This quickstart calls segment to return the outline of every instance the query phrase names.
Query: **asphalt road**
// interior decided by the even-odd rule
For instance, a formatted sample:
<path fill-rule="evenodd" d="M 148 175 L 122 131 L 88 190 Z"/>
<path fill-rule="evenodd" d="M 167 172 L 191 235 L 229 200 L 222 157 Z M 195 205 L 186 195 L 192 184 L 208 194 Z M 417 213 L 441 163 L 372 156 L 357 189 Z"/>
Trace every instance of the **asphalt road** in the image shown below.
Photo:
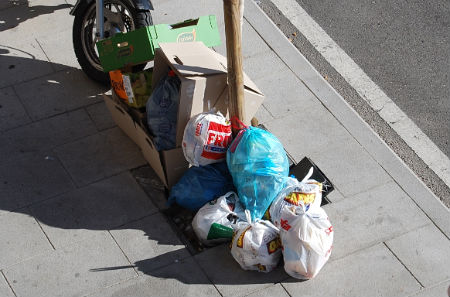
<path fill-rule="evenodd" d="M 446 156 L 450 156 L 450 23 L 450 2 L 445 0 L 429 1 L 389 1 L 385 0 L 379 1 L 358 0 L 340 1 L 325 0 L 321 1 L 307 0 L 296 0 L 322 28 L 397 105 L 439 148 Z M 450 207 L 450 190 L 439 178 L 409 147 L 402 139 L 357 93 L 336 71 L 295 27 L 284 16 L 270 0 L 261 0 L 258 4 L 299 50 L 360 115 L 409 166 L 446 205 Z"/>
<path fill-rule="evenodd" d="M 399 1 L 381 0 L 320 1 L 310 0 L 296 0 L 333 39 L 368 75 L 416 124 L 449 158 L 450 154 L 450 49 L 450 2 L 446 0 L 403 0 Z"/>

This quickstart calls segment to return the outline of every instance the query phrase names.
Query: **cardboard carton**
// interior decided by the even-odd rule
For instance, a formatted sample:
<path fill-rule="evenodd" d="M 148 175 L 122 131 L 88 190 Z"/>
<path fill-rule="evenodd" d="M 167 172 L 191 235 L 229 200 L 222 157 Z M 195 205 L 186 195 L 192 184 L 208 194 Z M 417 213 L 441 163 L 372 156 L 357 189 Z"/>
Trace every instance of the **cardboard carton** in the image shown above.
<path fill-rule="evenodd" d="M 135 121 L 129 112 L 120 103 L 114 92 L 113 95 L 108 95 L 104 94 L 103 97 L 107 107 L 111 114 L 114 121 L 139 147 L 144 157 L 167 188 L 169 189 L 178 181 L 189 166 L 188 162 L 184 158 L 183 152 L 181 147 L 171 150 L 158 152 L 155 147 L 153 141 L 146 128 L 142 126 L 139 122 Z"/>
<path fill-rule="evenodd" d="M 216 18 L 213 14 L 171 25 L 165 24 L 160 24 L 141 28 L 125 33 L 116 33 L 113 37 L 102 40 L 96 43 L 100 61 L 105 72 L 122 68 L 126 66 L 141 64 L 145 62 L 153 60 L 156 50 L 161 42 L 183 42 L 201 41 L 207 46 L 217 46 L 221 44 Z"/>
<path fill-rule="evenodd" d="M 226 116 L 228 113 L 228 94 L 226 58 L 208 48 L 200 42 L 184 43 L 161 43 L 160 48 L 156 51 L 152 85 L 157 87 L 158 81 L 166 75 L 169 69 L 174 70 L 181 82 L 179 107 L 177 121 L 177 128 L 176 145 L 181 146 L 185 126 L 191 117 L 198 114 L 215 108 Z M 244 124 L 250 125 L 251 120 L 264 100 L 264 96 L 246 74 L 244 74 L 244 95 L 245 117 L 243 120 Z"/>

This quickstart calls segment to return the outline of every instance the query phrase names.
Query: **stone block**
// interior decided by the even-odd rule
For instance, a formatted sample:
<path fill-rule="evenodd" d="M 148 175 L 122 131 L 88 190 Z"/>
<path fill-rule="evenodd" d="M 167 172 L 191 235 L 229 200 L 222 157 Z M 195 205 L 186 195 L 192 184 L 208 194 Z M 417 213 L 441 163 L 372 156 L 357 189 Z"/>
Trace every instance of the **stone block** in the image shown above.
<path fill-rule="evenodd" d="M 8 130 L 16 127 L 25 125 L 31 122 L 31 120 L 27 114 L 25 109 L 19 99 L 15 94 L 13 88 L 9 87 L 0 89 L 0 95 L 2 99 L 0 106 L 0 131 Z"/>

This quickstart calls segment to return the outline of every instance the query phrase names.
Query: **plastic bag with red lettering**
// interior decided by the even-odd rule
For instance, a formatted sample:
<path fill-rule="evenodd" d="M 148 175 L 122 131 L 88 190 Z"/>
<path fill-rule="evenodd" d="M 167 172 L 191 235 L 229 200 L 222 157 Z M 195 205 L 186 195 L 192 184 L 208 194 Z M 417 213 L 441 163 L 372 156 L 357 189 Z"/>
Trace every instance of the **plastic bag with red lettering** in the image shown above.
<path fill-rule="evenodd" d="M 311 208 L 305 212 L 300 208 L 292 206 L 284 206 L 281 211 L 280 226 L 280 236 L 283 249 L 284 266 L 286 273 L 295 278 L 300 279 L 310 279 L 316 276 L 328 260 L 331 254 L 334 234 L 332 226 L 325 211 L 321 207 L 315 208 Z"/>
<path fill-rule="evenodd" d="M 262 220 L 258 220 L 252 223 L 250 212 L 245 210 L 247 222 L 238 223 L 238 230 L 234 233 L 231 245 L 231 253 L 234 258 L 244 270 L 255 270 L 261 272 L 269 272 L 277 267 L 281 256 L 281 244 L 279 236 L 279 230 L 270 221 Z"/>
<path fill-rule="evenodd" d="M 321 184 L 314 180 L 310 179 L 313 172 L 313 168 L 312 166 L 307 175 L 302 181 L 299 181 L 295 178 L 291 177 L 287 177 L 285 186 L 277 196 L 269 208 L 269 218 L 275 226 L 280 227 L 280 222 L 281 212 L 284 206 L 292 206 L 301 208 L 305 212 L 309 210 L 309 208 L 315 208 L 320 207 L 322 200 L 322 193 Z"/>
<path fill-rule="evenodd" d="M 184 156 L 189 163 L 194 166 L 202 166 L 218 162 L 225 161 L 227 149 L 232 140 L 231 123 L 220 113 L 214 113 L 208 112 L 199 114 L 190 119 L 185 128 L 184 132 L 182 145 Z"/>

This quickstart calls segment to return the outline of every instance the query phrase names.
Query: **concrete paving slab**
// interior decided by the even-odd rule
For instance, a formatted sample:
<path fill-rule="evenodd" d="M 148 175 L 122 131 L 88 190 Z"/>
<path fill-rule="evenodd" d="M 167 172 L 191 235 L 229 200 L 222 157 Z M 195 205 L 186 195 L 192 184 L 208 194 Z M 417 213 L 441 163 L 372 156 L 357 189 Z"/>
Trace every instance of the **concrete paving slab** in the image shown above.
<path fill-rule="evenodd" d="M 63 31 L 66 26 L 72 23 L 66 20 L 70 19 L 69 14 L 70 6 L 63 0 L 51 0 L 47 1 L 41 1 L 34 3 L 30 1 L 30 5 L 21 5 L 8 9 L 7 13 L 4 13 L 4 19 L 5 23 L 3 27 L 8 30 L 1 31 L 1 37 L 4 42 L 9 42 L 13 40 L 31 40 L 41 36 L 52 34 L 59 31 Z"/>
<path fill-rule="evenodd" d="M 192 258 L 189 258 L 157 270 L 150 275 L 146 275 L 118 284 L 94 293 L 89 297 L 124 296 L 220 296 L 220 295 L 203 272 L 193 260 Z"/>
<path fill-rule="evenodd" d="M 158 211 L 129 173 L 127 172 L 92 184 L 84 188 L 79 189 L 51 199 L 30 208 L 32 213 L 41 224 L 49 239 L 56 248 L 58 248 L 69 245 L 74 242 L 82 240 L 86 240 L 96 236 L 104 230 L 114 229 L 127 223 Z"/>
<path fill-rule="evenodd" d="M 3 32 L 0 32 L 0 40 L 2 40 L 2 45 L 0 45 L 0 64 L 4 70 L 0 72 L 0 88 L 11 86 L 15 84 L 33 79 L 41 76 L 50 74 L 54 71 L 36 40 L 24 40 L 16 39 L 13 41 L 7 41 L 3 40 Z"/>
<path fill-rule="evenodd" d="M 328 199 L 333 203 L 338 202 L 344 199 L 345 197 L 338 191 L 340 190 L 335 189 L 325 197 Z"/>
<path fill-rule="evenodd" d="M 341 258 L 354 252 L 400 235 L 431 223 L 431 222 L 426 216 L 396 184 L 391 182 L 366 191 L 352 197 L 348 197 L 339 202 L 329 204 L 324 207 L 333 225 L 333 231 L 335 232 L 332 256 L 333 259 Z"/>
<path fill-rule="evenodd" d="M 275 73 L 279 73 L 287 70 L 287 68 L 283 61 L 279 59 L 279 58 L 272 50 L 268 49 L 268 50 L 258 54 L 253 55 L 244 59 L 243 62 L 243 68 L 246 74 L 254 81 L 255 81 L 264 77 L 272 75 Z M 263 86 L 259 86 L 260 88 Z"/>
<path fill-rule="evenodd" d="M 72 69 L 37 78 L 33 80 L 20 84 L 14 86 L 18 95 L 32 119 L 37 120 L 45 118 L 99 102 L 103 100 L 101 94 L 105 92 L 106 88 L 88 79 L 81 70 L 74 70 Z"/>
<path fill-rule="evenodd" d="M 65 31 L 59 31 L 49 35 L 40 36 L 36 39 L 45 53 L 52 65 L 54 70 L 57 71 L 63 70 L 67 68 L 76 69 L 81 69 L 81 68 L 76 58 L 75 53 L 73 48 L 72 33 L 72 26 L 68 26 Z M 67 15 L 68 18 L 72 19 L 74 17 Z"/>
<path fill-rule="evenodd" d="M 327 146 L 323 147 L 323 150 L 314 152 L 309 156 L 315 163 L 330 179 L 344 197 L 348 197 L 371 189 L 379 185 L 387 183 L 392 181 L 391 177 L 379 165 L 356 140 L 347 137 L 344 142 L 337 141 L 328 142 Z M 296 154 L 293 158 L 297 159 Z"/>
<path fill-rule="evenodd" d="M 72 180 L 56 157 L 42 152 L 30 152 L 26 153 L 19 153 L 12 155 L 0 156 L 0 167 L 6 170 L 0 170 L 0 198 L 0 209 L 11 211 L 46 199 L 65 192 L 69 191 L 75 187 Z"/>
<path fill-rule="evenodd" d="M 144 165 L 146 162 L 141 153 L 137 145 L 132 142 L 118 127 L 116 127 L 56 148 L 55 152 L 62 162 L 78 186 L 82 186 L 119 173 L 126 170 Z"/>
<path fill-rule="evenodd" d="M 9 297 L 16 297 L 12 291 L 8 284 L 4 278 L 2 274 L 0 274 L 0 296 Z"/>
<path fill-rule="evenodd" d="M 264 273 L 255 271 L 246 271 L 242 269 L 232 256 L 227 243 L 213 248 L 211 248 L 195 256 L 196 260 L 220 292 L 222 296 L 245 296 L 256 291 L 267 288 L 289 277 L 288 276 L 281 265 L 275 270 L 268 273 Z"/>
<path fill-rule="evenodd" d="M 136 277 L 136 273 L 129 265 L 129 263 L 114 241 L 107 232 L 100 232 L 89 240 L 83 241 L 52 252 L 40 257 L 36 257 L 30 260 L 10 267 L 4 270 L 5 275 L 14 290 L 18 296 L 81 296 L 100 288 L 110 286 L 110 285 Z M 111 270 L 107 268 L 116 266 L 123 266 L 123 269 Z"/>
<path fill-rule="evenodd" d="M 278 72 L 270 72 L 270 74 L 254 81 L 266 97 L 263 104 L 272 115 L 276 118 L 283 118 L 292 111 L 298 114 L 298 110 L 306 110 L 318 107 L 319 106 L 315 97 L 295 76 L 293 76 L 291 71 L 286 68 Z M 262 59 L 260 63 L 265 63 Z"/>
<path fill-rule="evenodd" d="M 360 146 L 345 129 L 322 107 L 315 106 L 314 113 L 307 112 L 308 108 L 304 109 L 303 113 L 293 112 L 288 112 L 282 117 L 270 121 L 265 124 L 269 131 L 278 137 L 282 143 L 284 147 L 294 159 L 298 162 L 306 156 L 310 156 L 314 153 L 326 150 L 335 143 L 344 143 L 358 147 Z M 292 106 L 293 111 L 298 109 Z M 326 174 L 328 177 L 328 171 L 324 171 Z M 279 101 L 277 99 L 272 102 Z M 264 103 L 265 107 L 268 104 Z"/>
<path fill-rule="evenodd" d="M 111 116 L 111 114 L 107 108 L 104 102 L 100 102 L 89 106 L 85 108 L 88 113 L 90 117 L 94 122 L 96 126 L 98 131 L 102 131 L 107 129 L 112 128 L 116 125 Z"/>
<path fill-rule="evenodd" d="M 3 269 L 9 266 L 28 259 L 34 256 L 53 250 L 45 235 L 34 218 L 28 214 L 30 214 L 29 209 L 23 209 L 17 212 L 12 212 L 0 211 L 0 226 L 2 226 L 0 233 L 1 240 L 0 243 L 0 269 Z M 1 284 L 0 286 L 0 294 L 1 292 Z"/>
<path fill-rule="evenodd" d="M 26 5 L 28 1 L 26 0 L 5 0 L 7 1 L 2 1 L 0 4 L 0 10 L 1 10 L 17 6 L 18 5 Z"/>
<path fill-rule="evenodd" d="M 412 297 L 428 297 L 447 296 L 445 295 L 450 296 L 450 281 L 447 281 L 440 284 L 430 288 L 425 288 L 419 291 L 413 295 L 410 296 Z"/>
<path fill-rule="evenodd" d="M 115 230 L 111 230 L 112 235 L 127 257 L 136 267 L 139 274 L 144 274 L 167 265 L 177 262 L 184 258 L 191 257 L 188 251 L 171 228 L 166 219 L 161 213 L 156 213 L 137 221 L 127 224 Z"/>
<path fill-rule="evenodd" d="M 420 286 L 413 277 L 386 247 L 382 244 L 379 244 L 339 260 L 327 263 L 314 279 L 302 282 L 291 278 L 289 281 L 282 282 L 282 284 L 288 292 L 290 296 L 396 296 L 406 296 L 418 290 Z"/>
<path fill-rule="evenodd" d="M 291 296 L 289 295 L 288 294 L 281 284 L 276 284 L 271 286 L 255 292 L 245 296 L 249 297 L 252 296 L 267 297 L 271 297 L 278 296 L 283 297 L 287 297 Z"/>
<path fill-rule="evenodd" d="M 259 124 L 264 124 L 274 119 L 274 118 L 270 113 L 264 106 L 265 105 L 261 105 L 254 117 L 258 120 Z"/>
<path fill-rule="evenodd" d="M 386 244 L 398 258 L 411 272 L 420 282 L 424 287 L 429 287 L 444 281 L 450 280 L 450 241 L 433 225 L 429 225 L 424 227 L 387 241 Z"/>
<path fill-rule="evenodd" d="M 46 119 L 35 122 L 3 133 L 0 137 L 0 142 L 9 144 L 0 148 L 1 155 L 8 155 L 20 152 L 35 152 L 40 151 L 48 154 L 52 154 L 51 149 L 57 146 L 62 145 L 87 136 L 97 133 L 97 129 L 88 114 L 84 109 L 81 109 L 62 114 Z"/>
<path fill-rule="evenodd" d="M 7 87 L 0 90 L 0 96 L 2 99 L 0 106 L 0 131 L 4 131 L 10 129 L 27 124 L 31 122 L 31 120 L 27 114 L 25 109 L 19 99 L 16 95 L 12 87 Z"/>

